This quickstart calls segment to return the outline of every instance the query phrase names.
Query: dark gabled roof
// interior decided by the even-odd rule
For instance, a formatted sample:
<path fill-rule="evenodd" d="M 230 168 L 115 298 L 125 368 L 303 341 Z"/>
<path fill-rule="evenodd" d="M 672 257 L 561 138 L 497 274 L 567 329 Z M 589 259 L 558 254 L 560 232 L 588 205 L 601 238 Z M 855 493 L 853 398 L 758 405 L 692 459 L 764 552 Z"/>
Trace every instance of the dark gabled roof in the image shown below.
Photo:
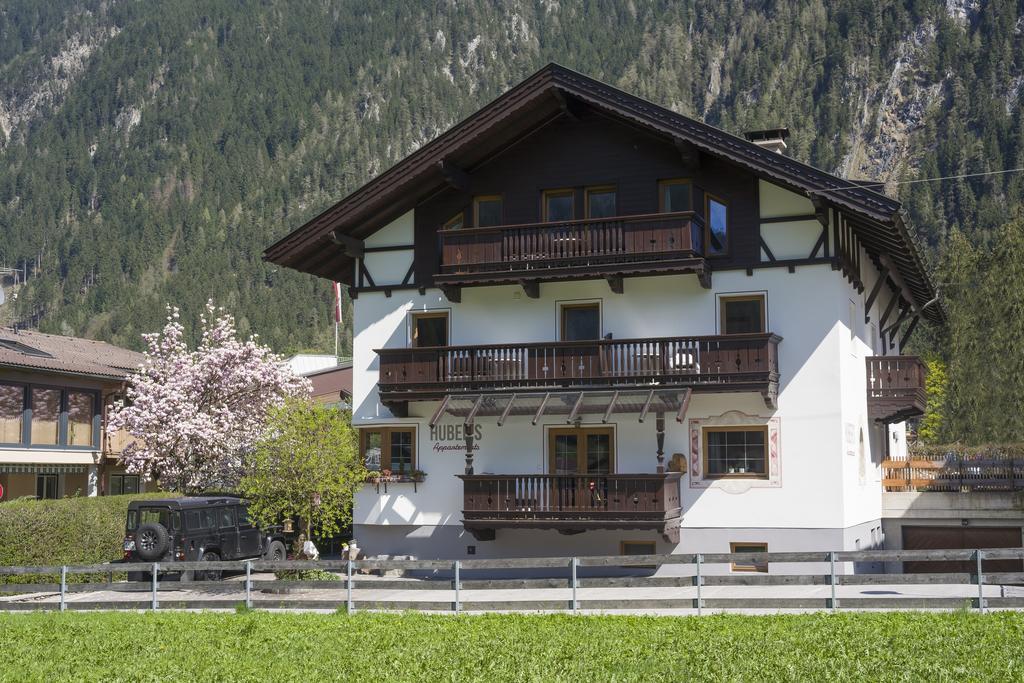
<path fill-rule="evenodd" d="M 35 331 L 0 328 L 0 368 L 4 367 L 110 379 L 125 379 L 130 372 L 138 368 L 145 358 L 142 354 L 115 346 L 104 342 L 73 337 L 46 334 Z"/>
<path fill-rule="evenodd" d="M 568 97 L 671 139 L 692 144 L 701 151 L 729 161 L 775 183 L 853 214 L 856 234 L 872 255 L 890 254 L 919 308 L 934 297 L 934 290 L 900 213 L 901 204 L 861 183 L 847 180 L 764 148 L 702 122 L 687 117 L 556 64 L 549 64 L 264 251 L 265 260 L 332 279 L 351 271 L 351 262 L 329 238 L 332 230 L 363 238 L 413 206 L 425 195 L 445 185 L 445 179 L 438 166 L 449 161 L 469 171 L 490 152 L 511 141 L 515 133 L 527 130 L 561 113 Z M 941 322 L 941 310 L 934 306 L 925 313 L 932 321 Z"/>

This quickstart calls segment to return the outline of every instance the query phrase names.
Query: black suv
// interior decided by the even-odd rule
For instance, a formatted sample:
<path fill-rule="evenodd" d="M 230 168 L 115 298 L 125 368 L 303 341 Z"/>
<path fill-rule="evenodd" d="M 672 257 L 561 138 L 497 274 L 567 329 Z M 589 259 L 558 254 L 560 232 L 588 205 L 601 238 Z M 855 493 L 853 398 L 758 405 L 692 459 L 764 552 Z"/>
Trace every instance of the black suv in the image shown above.
<path fill-rule="evenodd" d="M 280 528 L 260 529 L 250 521 L 246 502 L 238 498 L 226 496 L 209 496 L 134 501 L 129 503 L 123 549 L 125 562 L 158 562 L 162 565 L 176 561 L 211 561 L 257 559 L 286 560 L 286 539 Z M 221 571 L 196 572 L 180 572 L 180 580 L 202 579 L 215 580 L 220 578 Z M 130 572 L 129 581 L 147 580 L 148 573 Z"/>

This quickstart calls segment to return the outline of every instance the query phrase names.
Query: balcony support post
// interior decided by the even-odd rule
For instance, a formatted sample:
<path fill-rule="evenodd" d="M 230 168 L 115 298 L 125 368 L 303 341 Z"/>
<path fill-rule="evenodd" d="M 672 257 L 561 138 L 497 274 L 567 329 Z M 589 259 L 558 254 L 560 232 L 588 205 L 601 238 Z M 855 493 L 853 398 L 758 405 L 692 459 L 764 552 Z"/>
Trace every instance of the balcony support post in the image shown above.
<path fill-rule="evenodd" d="M 538 280 L 530 280 L 524 279 L 519 281 L 520 284 L 528 298 L 537 299 L 539 298 L 539 289 L 540 285 Z"/>
<path fill-rule="evenodd" d="M 609 420 L 614 410 L 617 401 L 619 397 L 619 391 L 615 391 L 610 399 L 602 420 L 602 423 L 607 423 Z"/>
<path fill-rule="evenodd" d="M 474 474 L 473 458 L 474 440 L 474 431 L 472 423 L 466 423 L 464 426 L 464 438 L 466 446 L 465 465 L 465 474 L 470 475 Z"/>
<path fill-rule="evenodd" d="M 461 287 L 457 285 L 443 284 L 438 286 L 439 288 L 450 303 L 461 303 Z"/>
<path fill-rule="evenodd" d="M 642 423 L 645 421 L 655 394 L 655 390 L 651 390 L 648 395 L 643 406 L 639 416 L 639 422 Z"/>
<path fill-rule="evenodd" d="M 482 393 L 477 398 L 472 408 L 467 416 L 463 426 L 464 430 L 464 436 L 466 447 L 466 457 L 465 474 L 470 475 L 474 474 L 473 465 L 474 435 L 474 425 L 475 417 L 483 402 L 484 396 Z"/>
<path fill-rule="evenodd" d="M 899 350 L 902 352 L 911 336 L 915 330 L 920 319 L 920 315 L 915 315 L 911 320 L 899 342 Z"/>
<path fill-rule="evenodd" d="M 534 417 L 532 421 L 532 425 L 536 425 L 543 415 L 545 409 L 547 404 L 550 397 L 550 393 L 545 393 L 544 397 L 543 397 Z"/>
<path fill-rule="evenodd" d="M 443 399 L 441 403 L 433 415 L 429 423 L 428 423 L 431 428 L 435 427 L 443 415 L 451 399 L 451 395 L 447 394 Z"/>
<path fill-rule="evenodd" d="M 664 413 L 660 412 L 656 416 L 656 431 L 657 453 L 657 467 L 656 472 L 662 475 L 665 471 L 664 445 L 665 437 L 665 422 Z"/>
<path fill-rule="evenodd" d="M 681 396 L 680 405 L 676 418 L 677 423 L 683 423 L 688 409 L 692 394 L 692 389 L 687 388 Z"/>
<path fill-rule="evenodd" d="M 518 394 L 514 393 L 510 397 L 508 402 L 497 421 L 497 426 L 502 427 L 511 411 L 517 395 Z"/>
<path fill-rule="evenodd" d="M 888 268 L 883 267 L 878 279 L 872 289 L 865 304 L 865 323 L 870 322 L 870 310 L 874 303 L 882 288 L 888 280 L 889 271 Z"/>
<path fill-rule="evenodd" d="M 579 412 L 584 402 L 585 392 L 580 392 L 580 393 L 566 421 L 568 425 L 574 423 L 578 418 Z"/>

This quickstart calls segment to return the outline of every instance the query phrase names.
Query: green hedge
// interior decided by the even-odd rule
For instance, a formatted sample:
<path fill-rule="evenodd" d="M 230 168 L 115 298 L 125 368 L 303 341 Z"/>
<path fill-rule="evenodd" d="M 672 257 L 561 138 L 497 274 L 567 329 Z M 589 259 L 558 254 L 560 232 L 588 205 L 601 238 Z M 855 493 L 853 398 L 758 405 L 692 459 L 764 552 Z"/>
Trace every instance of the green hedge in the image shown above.
<path fill-rule="evenodd" d="M 0 504 L 0 566 L 25 566 L 79 564 L 97 564 L 121 558 L 126 513 L 129 502 L 143 498 L 165 498 L 174 494 L 160 493 L 118 496 L 76 497 L 53 500 L 36 500 L 20 499 Z M 51 580 L 38 576 L 0 576 L 0 583 L 27 583 Z M 69 575 L 68 581 L 86 581 L 86 575 Z"/>

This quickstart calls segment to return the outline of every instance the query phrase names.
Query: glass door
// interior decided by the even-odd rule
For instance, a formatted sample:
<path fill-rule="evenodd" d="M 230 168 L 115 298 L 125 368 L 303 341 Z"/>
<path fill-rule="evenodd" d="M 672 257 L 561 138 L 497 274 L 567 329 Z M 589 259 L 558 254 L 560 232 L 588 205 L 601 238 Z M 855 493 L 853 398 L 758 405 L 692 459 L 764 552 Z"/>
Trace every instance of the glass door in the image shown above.
<path fill-rule="evenodd" d="M 563 475 L 588 474 L 599 475 L 614 473 L 614 456 L 613 429 L 609 427 L 577 428 L 552 428 L 549 433 L 549 473 Z"/>

